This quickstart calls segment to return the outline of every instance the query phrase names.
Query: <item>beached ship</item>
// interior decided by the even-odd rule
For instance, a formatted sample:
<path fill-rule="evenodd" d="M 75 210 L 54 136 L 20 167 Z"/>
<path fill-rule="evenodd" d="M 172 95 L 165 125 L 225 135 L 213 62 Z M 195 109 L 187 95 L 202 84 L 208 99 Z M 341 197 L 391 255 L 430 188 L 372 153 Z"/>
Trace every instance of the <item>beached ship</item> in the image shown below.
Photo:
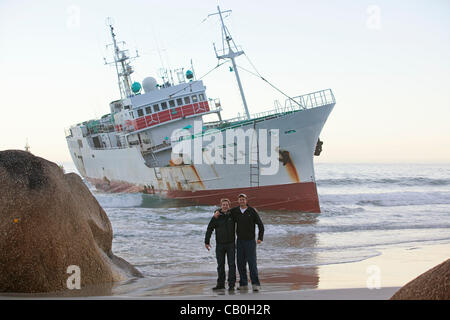
<path fill-rule="evenodd" d="M 79 173 L 99 189 L 111 192 L 144 192 L 180 200 L 180 204 L 217 205 L 220 198 L 227 197 L 234 201 L 239 193 L 246 193 L 251 205 L 260 209 L 289 210 L 307 212 L 320 212 L 320 208 L 315 179 L 313 157 L 320 154 L 321 146 L 319 135 L 335 104 L 335 99 L 331 88 L 294 97 L 287 97 L 284 105 L 278 103 L 273 110 L 253 114 L 249 113 L 235 58 L 244 54 L 235 44 L 223 20 L 223 11 L 218 7 L 223 39 L 223 49 L 218 50 L 214 47 L 219 62 L 231 62 L 230 71 L 234 71 L 242 99 L 245 115 L 230 119 L 221 119 L 222 106 L 219 99 L 208 98 L 203 80 L 197 78 L 192 70 L 175 70 L 177 84 L 166 72 L 160 83 L 153 77 L 147 77 L 140 83 L 131 81 L 133 70 L 130 64 L 132 58 L 116 39 L 112 22 L 109 26 L 113 42 L 114 58 L 121 98 L 110 103 L 110 112 L 100 118 L 74 125 L 66 130 L 66 137 L 71 156 Z M 268 167 L 274 167 L 267 155 L 276 152 L 277 171 L 269 172 Z M 181 142 L 190 142 L 191 152 L 175 147 Z M 217 115 L 217 121 L 203 121 L 205 115 Z M 240 141 L 235 132 L 244 133 L 244 139 Z M 211 143 L 210 135 L 215 135 L 215 144 Z M 181 130 L 184 134 L 174 136 L 174 132 Z M 230 141 L 230 134 L 234 132 L 236 139 Z M 238 146 L 243 140 L 245 147 Z"/>

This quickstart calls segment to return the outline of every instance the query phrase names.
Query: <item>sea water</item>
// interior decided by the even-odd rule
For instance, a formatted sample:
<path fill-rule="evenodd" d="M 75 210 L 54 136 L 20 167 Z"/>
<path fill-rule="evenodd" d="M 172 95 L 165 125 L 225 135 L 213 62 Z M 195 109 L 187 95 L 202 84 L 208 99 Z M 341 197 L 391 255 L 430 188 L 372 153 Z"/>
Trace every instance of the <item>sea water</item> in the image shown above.
<path fill-rule="evenodd" d="M 450 164 L 329 164 L 321 163 L 316 165 L 316 177 L 321 209 L 321 214 L 296 212 L 258 211 L 265 226 L 264 243 L 258 247 L 258 269 L 265 269 L 287 267 L 311 267 L 323 265 L 360 261 L 380 254 L 380 250 L 386 248 L 423 246 L 433 244 L 450 243 Z M 216 206 L 204 206 L 177 207 L 176 201 L 160 199 L 154 195 L 134 194 L 107 194 L 99 192 L 90 186 L 95 196 L 108 215 L 114 231 L 113 252 L 133 264 L 147 277 L 153 279 L 167 279 L 183 274 L 215 273 L 216 263 L 214 250 L 208 251 L 203 247 L 206 228 Z"/>

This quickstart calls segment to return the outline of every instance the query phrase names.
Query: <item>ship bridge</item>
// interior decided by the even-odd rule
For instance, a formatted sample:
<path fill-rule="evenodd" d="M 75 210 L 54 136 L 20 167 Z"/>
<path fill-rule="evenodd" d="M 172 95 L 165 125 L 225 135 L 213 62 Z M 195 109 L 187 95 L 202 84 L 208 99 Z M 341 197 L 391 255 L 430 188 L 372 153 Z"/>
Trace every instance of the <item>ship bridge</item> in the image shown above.
<path fill-rule="evenodd" d="M 160 89 L 150 90 L 144 94 L 135 95 L 121 101 L 116 101 L 111 103 L 111 110 L 114 115 L 115 132 L 131 132 L 161 125 L 171 121 L 188 117 L 204 115 L 213 112 L 218 113 L 221 111 L 220 106 L 220 102 L 216 99 L 211 107 L 205 93 L 206 88 L 201 80 L 165 87 Z"/>

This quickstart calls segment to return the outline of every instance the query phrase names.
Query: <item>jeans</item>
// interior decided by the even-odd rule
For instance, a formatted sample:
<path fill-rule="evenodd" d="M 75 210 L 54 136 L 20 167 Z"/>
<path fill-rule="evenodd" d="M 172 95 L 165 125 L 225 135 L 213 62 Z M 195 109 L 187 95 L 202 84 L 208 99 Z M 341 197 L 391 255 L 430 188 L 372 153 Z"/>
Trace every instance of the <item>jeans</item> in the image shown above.
<path fill-rule="evenodd" d="M 242 240 L 238 239 L 236 244 L 237 250 L 237 264 L 240 277 L 240 286 L 248 286 L 247 271 L 246 266 L 248 262 L 249 267 L 251 283 L 254 285 L 260 285 L 258 274 L 257 266 L 256 247 L 256 240 Z"/>
<path fill-rule="evenodd" d="M 218 286 L 224 286 L 225 282 L 225 255 L 227 258 L 229 271 L 228 272 L 228 280 L 229 286 L 234 286 L 236 281 L 236 275 L 235 252 L 235 246 L 234 242 L 225 244 L 221 244 L 217 243 L 216 246 L 216 257 L 218 266 L 217 267 L 218 276 L 217 283 Z"/>

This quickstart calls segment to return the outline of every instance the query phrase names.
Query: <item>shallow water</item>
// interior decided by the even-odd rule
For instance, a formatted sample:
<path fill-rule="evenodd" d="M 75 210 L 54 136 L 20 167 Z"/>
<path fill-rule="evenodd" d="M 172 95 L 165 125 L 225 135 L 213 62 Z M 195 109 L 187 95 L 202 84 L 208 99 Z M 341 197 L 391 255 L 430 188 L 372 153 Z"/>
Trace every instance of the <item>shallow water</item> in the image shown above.
<path fill-rule="evenodd" d="M 359 261 L 378 255 L 382 248 L 450 243 L 450 165 L 426 164 L 318 164 L 315 169 L 322 214 L 291 212 L 259 211 L 266 228 L 263 244 L 258 247 L 258 266 L 260 270 L 274 270 L 281 267 L 297 267 L 300 273 L 308 274 L 318 266 L 323 265 Z M 186 282 L 202 293 L 206 287 L 215 285 L 216 262 L 214 249 L 208 252 L 204 247 L 204 235 L 215 206 L 172 207 L 178 204 L 172 200 L 162 200 L 153 195 L 131 194 L 103 194 L 94 190 L 94 194 L 109 216 L 114 230 L 113 251 L 133 264 L 146 276 L 145 280 L 126 283 L 115 287 L 114 294 L 123 295 L 144 295 L 152 292 L 165 293 L 164 288 L 171 284 L 171 294 L 184 291 Z M 276 273 L 267 271 L 266 281 L 277 278 Z"/>

